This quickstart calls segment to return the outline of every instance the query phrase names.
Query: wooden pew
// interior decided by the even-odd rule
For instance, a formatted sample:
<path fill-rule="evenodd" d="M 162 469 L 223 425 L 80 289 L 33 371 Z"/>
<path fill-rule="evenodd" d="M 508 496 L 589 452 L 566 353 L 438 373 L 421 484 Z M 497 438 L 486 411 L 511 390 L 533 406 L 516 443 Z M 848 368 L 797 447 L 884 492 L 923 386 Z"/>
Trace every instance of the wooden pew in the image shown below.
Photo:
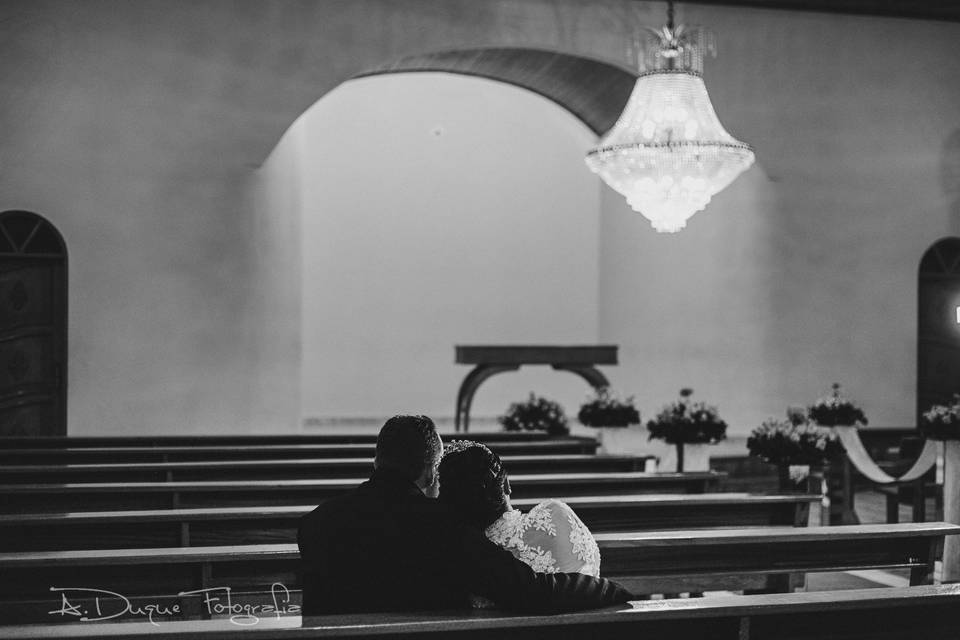
<path fill-rule="evenodd" d="M 313 504 L 351 490 L 366 480 L 361 478 L 333 479 L 234 481 L 69 483 L 59 484 L 20 484 L 0 485 L 0 513 L 45 513 L 75 510 L 113 510 L 155 508 L 188 508 L 273 505 L 300 505 Z M 510 475 L 510 485 L 516 498 L 643 493 L 702 493 L 716 488 L 721 476 L 712 472 L 670 473 L 618 472 L 619 473 Z"/>
<path fill-rule="evenodd" d="M 232 460 L 327 458 L 373 458 L 375 451 L 374 443 L 307 443 L 302 444 L 180 445 L 93 447 L 0 449 L 0 464 L 60 464 Z M 489 447 L 499 455 L 591 455 L 596 453 L 597 441 L 591 438 L 567 438 L 556 440 L 547 440 L 490 442 Z"/>
<path fill-rule="evenodd" d="M 119 463 L 52 465 L 0 465 L 0 485 L 11 484 L 55 482 L 59 483 L 189 481 L 354 478 L 369 475 L 373 468 L 373 458 L 310 459 Z M 529 455 L 505 456 L 501 459 L 511 474 L 628 472 L 644 471 L 648 460 L 654 457 L 576 455 L 535 456 Z"/>
<path fill-rule="evenodd" d="M 885 496 L 887 523 L 897 523 L 899 519 L 899 507 L 902 502 L 909 504 L 912 512 L 911 516 L 913 522 L 924 522 L 927 518 L 926 502 L 928 497 L 933 497 L 936 511 L 942 518 L 943 486 L 930 482 L 925 478 L 921 478 L 909 483 L 893 483 L 889 485 L 874 485 L 873 489 Z"/>
<path fill-rule="evenodd" d="M 14 436 L 0 437 L 0 448 L 11 449 L 94 447 L 146 447 L 169 446 L 218 446 L 296 444 L 337 444 L 352 443 L 375 444 L 379 425 L 366 432 L 354 433 L 247 434 L 172 435 L 100 436 Z M 552 440 L 582 439 L 576 436 L 554 436 L 542 431 L 508 431 L 474 432 L 467 435 L 440 431 L 443 440 L 468 439 L 485 443 L 510 442 L 528 442 Z"/>
<path fill-rule="evenodd" d="M 910 585 L 932 584 L 934 561 L 941 555 L 944 535 L 960 535 L 960 525 L 938 522 L 894 525 L 887 524 L 800 528 L 733 529 L 620 533 L 599 533 L 595 536 L 602 551 L 602 572 L 609 577 L 630 577 L 623 582 L 636 593 L 755 589 L 751 585 L 759 575 L 778 574 L 782 581 L 777 589 L 785 589 L 788 574 L 824 571 L 842 571 L 876 568 L 910 570 Z"/>
<path fill-rule="evenodd" d="M 127 511 L 0 515 L 0 547 L 6 551 L 26 551 L 259 544 L 295 542 L 299 518 L 313 509 L 312 505 L 194 509 L 132 510 Z M 731 527 L 806 526 L 810 504 L 818 500 L 818 496 L 801 494 L 756 496 L 747 494 L 709 493 L 685 495 L 582 496 L 564 498 L 593 532 Z M 539 499 L 517 499 L 512 501 L 516 509 L 529 510 Z"/>
<path fill-rule="evenodd" d="M 895 525 L 870 525 L 806 528 L 609 533 L 596 535 L 602 558 L 602 575 L 617 580 L 635 594 L 698 592 L 714 590 L 789 590 L 788 573 L 861 569 L 910 569 L 912 585 L 931 584 L 933 567 L 945 535 L 960 535 L 960 526 L 943 523 Z M 53 552 L 0 553 L 0 603 L 7 624 L 51 621 L 50 611 L 59 608 L 63 594 L 72 605 L 94 610 L 91 594 L 76 590 L 77 586 L 100 589 L 100 612 L 121 610 L 123 600 L 106 592 L 114 592 L 141 606 L 149 602 L 165 602 L 168 608 L 179 601 L 182 611 L 202 615 L 202 601 L 206 593 L 223 596 L 229 586 L 231 593 L 262 592 L 264 600 L 271 591 L 293 605 L 300 605 L 299 554 L 296 544 Z M 59 620 L 72 621 L 77 617 L 60 610 Z M 179 592 L 205 591 L 194 596 L 178 597 Z"/>
<path fill-rule="evenodd" d="M 602 610 L 545 616 L 513 615 L 494 610 L 328 616 L 302 619 L 298 616 L 280 617 L 256 609 L 246 616 L 217 620 L 180 622 L 159 620 L 152 624 L 146 622 L 11 626 L 0 628 L 0 635 L 9 640 L 57 637 L 62 640 L 86 638 L 122 638 L 137 640 L 147 635 L 155 639 L 218 640 L 241 637 L 247 640 L 342 638 L 460 639 L 464 640 L 558 638 L 574 640 L 661 638 L 678 640 L 821 640 L 828 638 L 855 640 L 955 640 L 960 623 L 960 585 L 929 585 L 901 588 L 737 596 L 639 602 Z"/>

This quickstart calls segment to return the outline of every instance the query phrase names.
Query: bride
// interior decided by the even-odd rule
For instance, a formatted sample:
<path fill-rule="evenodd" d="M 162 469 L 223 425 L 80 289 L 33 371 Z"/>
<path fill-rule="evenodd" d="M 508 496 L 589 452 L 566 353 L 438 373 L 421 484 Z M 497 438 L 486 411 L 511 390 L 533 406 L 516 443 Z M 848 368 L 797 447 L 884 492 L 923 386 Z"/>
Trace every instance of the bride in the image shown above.
<path fill-rule="evenodd" d="M 463 521 L 483 529 L 489 540 L 506 549 L 538 573 L 582 573 L 599 578 L 600 556 L 598 547 L 589 530 L 569 506 L 557 499 L 549 499 L 539 503 L 526 513 L 513 509 L 510 503 L 510 483 L 499 457 L 479 442 L 452 441 L 446 448 L 439 466 L 439 500 L 456 513 Z"/>

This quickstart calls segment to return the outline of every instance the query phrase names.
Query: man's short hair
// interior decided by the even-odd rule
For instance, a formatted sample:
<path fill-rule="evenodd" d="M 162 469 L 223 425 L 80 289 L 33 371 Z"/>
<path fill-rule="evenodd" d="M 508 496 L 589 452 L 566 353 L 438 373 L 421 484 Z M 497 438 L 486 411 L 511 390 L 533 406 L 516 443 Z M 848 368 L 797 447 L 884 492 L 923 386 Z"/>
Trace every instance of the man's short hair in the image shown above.
<path fill-rule="evenodd" d="M 380 430 L 376 444 L 375 469 L 387 468 L 398 471 L 411 481 L 416 481 L 427 467 L 436 467 L 439 463 L 441 452 L 441 446 L 435 425 L 429 417 L 421 415 L 398 415 L 389 419 Z"/>

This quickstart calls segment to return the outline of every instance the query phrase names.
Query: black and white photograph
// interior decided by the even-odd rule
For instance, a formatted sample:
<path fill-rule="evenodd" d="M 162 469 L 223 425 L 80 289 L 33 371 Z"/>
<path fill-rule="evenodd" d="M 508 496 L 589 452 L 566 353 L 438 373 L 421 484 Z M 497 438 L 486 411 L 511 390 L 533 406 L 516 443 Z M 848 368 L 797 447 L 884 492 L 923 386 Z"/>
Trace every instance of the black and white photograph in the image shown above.
<path fill-rule="evenodd" d="M 960 0 L 0 0 L 0 639 L 330 640 L 960 640 Z"/>

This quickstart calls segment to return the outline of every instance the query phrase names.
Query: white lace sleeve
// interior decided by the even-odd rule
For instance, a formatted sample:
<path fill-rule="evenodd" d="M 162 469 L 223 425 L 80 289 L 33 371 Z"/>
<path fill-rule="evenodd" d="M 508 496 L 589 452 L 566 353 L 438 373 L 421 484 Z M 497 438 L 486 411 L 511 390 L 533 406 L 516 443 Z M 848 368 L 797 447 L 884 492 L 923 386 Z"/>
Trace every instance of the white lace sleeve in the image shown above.
<path fill-rule="evenodd" d="M 521 536 L 523 544 L 527 549 L 535 549 L 551 559 L 549 572 L 579 572 L 599 578 L 600 556 L 597 544 L 589 530 L 572 509 L 561 501 L 552 499 L 543 502 L 534 507 L 526 516 Z M 534 570 L 544 570 L 534 566 Z"/>

